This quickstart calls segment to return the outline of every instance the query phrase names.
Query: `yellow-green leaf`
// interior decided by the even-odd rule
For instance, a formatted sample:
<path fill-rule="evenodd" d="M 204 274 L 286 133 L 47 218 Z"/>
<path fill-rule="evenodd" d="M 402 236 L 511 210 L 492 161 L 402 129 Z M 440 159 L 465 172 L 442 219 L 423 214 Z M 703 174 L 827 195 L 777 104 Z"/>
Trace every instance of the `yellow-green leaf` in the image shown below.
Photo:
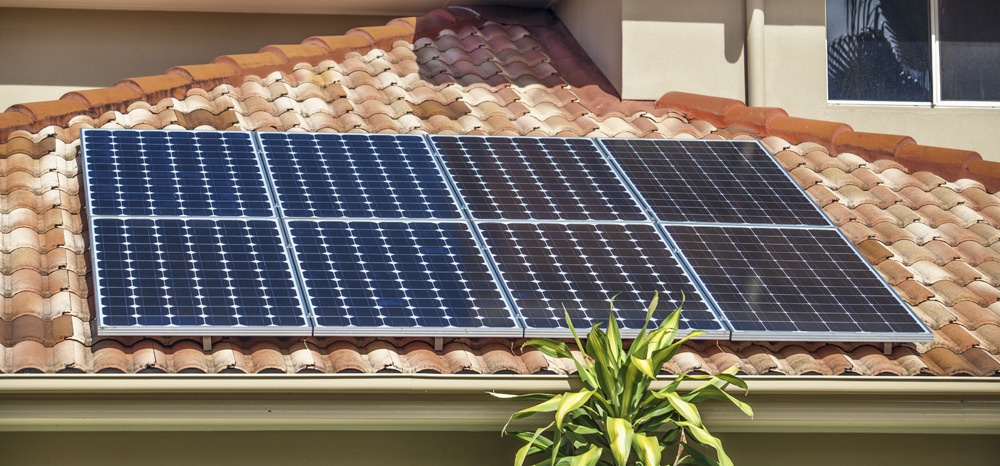
<path fill-rule="evenodd" d="M 544 431 L 553 426 L 554 423 L 551 423 L 546 426 L 537 429 L 531 439 L 526 445 L 519 449 L 515 456 L 514 462 L 514 466 L 522 466 L 529 453 L 531 448 L 535 443 L 536 439 L 538 439 Z"/>
<path fill-rule="evenodd" d="M 702 426 L 702 421 L 700 415 L 695 405 L 683 400 L 676 392 L 669 392 L 664 395 L 671 405 L 686 421 L 687 421 L 697 426 Z"/>
<path fill-rule="evenodd" d="M 559 408 L 563 395 L 554 395 L 553 397 L 543 402 L 517 412 L 513 414 L 505 425 L 502 432 L 506 434 L 509 424 L 515 420 L 530 416 L 536 413 L 547 412 L 552 412 Z"/>
<path fill-rule="evenodd" d="M 597 465 L 604 450 L 595 445 L 591 445 L 590 449 L 586 452 L 582 454 L 574 456 L 562 458 L 556 464 L 556 466 L 593 466 Z"/>
<path fill-rule="evenodd" d="M 656 379 L 657 376 L 656 371 L 649 359 L 641 359 L 637 357 L 633 356 L 628 359 L 630 359 L 630 363 L 649 378 L 652 379 Z"/>
<path fill-rule="evenodd" d="M 733 463 L 724 450 L 720 440 L 712 435 L 703 427 L 694 425 L 687 422 L 677 422 L 678 426 L 685 429 L 695 440 L 702 444 L 711 446 L 716 450 L 720 466 L 733 466 Z"/>
<path fill-rule="evenodd" d="M 628 458 L 631 452 L 632 438 L 634 435 L 633 426 L 625 419 L 608 417 L 605 423 L 607 429 L 611 451 L 617 465 L 623 466 L 627 464 Z"/>
<path fill-rule="evenodd" d="M 639 433 L 635 433 L 632 440 L 632 443 L 636 450 L 638 456 L 645 466 L 659 466 L 661 461 L 661 456 L 663 448 L 656 437 L 646 435 Z"/>
<path fill-rule="evenodd" d="M 583 390 L 579 392 L 567 393 L 563 395 L 555 414 L 555 421 L 558 429 L 563 429 L 563 420 L 566 415 L 579 408 L 590 399 L 593 394 L 593 391 L 587 390 Z"/>

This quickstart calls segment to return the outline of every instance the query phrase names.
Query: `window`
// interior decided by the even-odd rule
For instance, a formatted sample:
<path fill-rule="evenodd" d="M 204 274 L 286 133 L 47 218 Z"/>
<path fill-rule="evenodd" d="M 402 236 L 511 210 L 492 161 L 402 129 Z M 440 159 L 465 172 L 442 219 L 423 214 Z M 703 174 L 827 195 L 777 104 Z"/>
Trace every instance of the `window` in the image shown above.
<path fill-rule="evenodd" d="M 865 102 L 1000 106 L 1000 29 L 995 26 L 1000 19 L 1000 3 L 993 0 L 827 0 L 828 99 L 837 102 Z"/>

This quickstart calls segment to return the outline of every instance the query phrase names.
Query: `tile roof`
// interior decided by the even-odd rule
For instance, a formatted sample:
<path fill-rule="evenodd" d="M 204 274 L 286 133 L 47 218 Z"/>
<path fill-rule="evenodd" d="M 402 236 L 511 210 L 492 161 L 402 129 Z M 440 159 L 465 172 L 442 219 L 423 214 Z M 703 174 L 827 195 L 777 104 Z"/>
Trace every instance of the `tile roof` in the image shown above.
<path fill-rule="evenodd" d="M 921 146 L 910 137 L 856 132 L 846 124 L 796 118 L 777 108 L 749 108 L 738 101 L 671 91 L 657 102 L 623 101 L 558 20 L 545 11 L 448 8 L 417 18 L 396 19 L 384 26 L 353 29 L 342 36 L 310 37 L 299 44 L 267 46 L 258 53 L 217 57 L 212 63 L 173 67 L 161 75 L 125 79 L 107 88 L 68 93 L 59 100 L 15 105 L 0 116 L 0 373 L 35 372 L 188 372 L 535 373 L 567 373 L 573 365 L 531 351 L 520 353 L 519 342 L 503 339 L 450 339 L 436 352 L 433 340 L 418 338 L 215 338 L 209 350 L 198 340 L 174 337 L 109 337 L 96 334 L 91 310 L 86 237 L 77 160 L 80 128 L 139 128 L 586 136 L 597 137 L 759 138 L 936 333 L 931 344 L 896 344 L 886 353 L 880 344 L 700 341 L 691 343 L 667 365 L 670 372 L 717 371 L 735 364 L 746 374 L 966 375 L 989 376 L 1000 374 L 1000 214 L 1000 164 L 985 162 L 974 152 Z"/>

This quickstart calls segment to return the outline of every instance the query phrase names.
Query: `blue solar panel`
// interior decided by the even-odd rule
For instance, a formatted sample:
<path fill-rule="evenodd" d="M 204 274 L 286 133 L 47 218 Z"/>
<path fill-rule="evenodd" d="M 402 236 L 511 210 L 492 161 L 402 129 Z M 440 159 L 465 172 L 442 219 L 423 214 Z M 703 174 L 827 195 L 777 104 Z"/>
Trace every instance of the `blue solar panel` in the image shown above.
<path fill-rule="evenodd" d="M 94 272 L 100 323 L 103 328 L 132 329 L 136 332 L 149 332 L 149 327 L 161 327 L 160 332 L 189 333 L 240 333 L 249 328 L 265 328 L 274 333 L 310 333 L 276 220 L 100 218 L 93 220 Z"/>
<path fill-rule="evenodd" d="M 86 130 L 81 135 L 94 263 L 95 297 L 100 328 L 110 334 L 277 334 L 569 336 L 562 312 L 568 309 L 578 329 L 606 319 L 611 298 L 616 295 L 615 312 L 626 335 L 641 328 L 652 293 L 659 291 L 662 305 L 654 324 L 683 299 L 682 330 L 705 329 L 711 338 L 867 341 L 921 341 L 932 335 L 775 161 L 756 142 L 730 141 L 612 140 L 402 135 Z"/>
<path fill-rule="evenodd" d="M 349 333 L 354 329 L 362 329 L 361 333 L 398 332 L 403 327 L 409 335 L 424 332 L 432 335 L 488 333 L 521 335 L 519 328 L 466 223 L 338 221 L 312 221 L 298 220 L 288 222 L 296 260 L 304 280 L 305 290 L 316 317 L 317 333 Z"/>
<path fill-rule="evenodd" d="M 90 215 L 97 216 L 236 216 L 271 217 L 275 215 L 268 196 L 263 174 L 253 147 L 250 134 L 238 132 L 205 132 L 106 130 L 86 130 L 81 139 L 86 160 Z"/>
<path fill-rule="evenodd" d="M 615 139 L 603 139 L 603 144 L 659 219 L 666 222 L 694 222 L 831 226 L 828 219 L 776 161 L 755 141 L 702 141 Z"/>
<path fill-rule="evenodd" d="M 261 133 L 260 137 L 266 162 L 272 177 L 282 215 L 287 218 L 363 218 L 452 219 L 460 217 L 457 206 L 423 138 L 415 136 L 352 134 Z"/>
<path fill-rule="evenodd" d="M 886 341 L 912 341 L 926 336 L 929 332 L 870 266 L 837 231 L 824 229 L 768 228 L 668 225 L 667 230 L 734 330 L 733 339 L 772 339 L 869 341 L 875 339 Z"/>
<path fill-rule="evenodd" d="M 661 311 L 653 318 L 656 323 L 684 299 L 681 325 L 684 330 L 699 329 L 725 335 L 723 327 L 653 226 L 645 224 L 480 223 L 479 227 L 490 254 L 496 262 L 501 277 L 526 325 L 527 333 L 537 335 L 568 335 L 564 320 L 564 308 L 569 313 L 577 329 L 586 329 L 596 322 L 606 321 L 612 297 L 618 295 L 614 302 L 618 319 L 625 333 L 638 331 L 642 327 L 649 301 L 656 292 L 660 293 Z"/>
<path fill-rule="evenodd" d="M 473 218 L 487 220 L 648 220 L 639 204 L 631 195 L 593 141 L 589 139 L 480 137 L 470 136 L 431 136 L 432 140 Z"/>

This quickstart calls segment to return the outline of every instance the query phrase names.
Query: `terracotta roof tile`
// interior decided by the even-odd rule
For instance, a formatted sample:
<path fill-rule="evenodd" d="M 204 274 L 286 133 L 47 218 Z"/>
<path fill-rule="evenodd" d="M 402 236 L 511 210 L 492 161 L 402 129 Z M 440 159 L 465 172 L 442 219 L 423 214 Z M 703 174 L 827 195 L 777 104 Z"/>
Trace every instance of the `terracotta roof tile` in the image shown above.
<path fill-rule="evenodd" d="M 671 92 L 657 102 L 623 101 L 551 13 L 509 14 L 501 10 L 448 9 L 374 28 L 358 28 L 343 36 L 315 36 L 298 44 L 266 46 L 257 54 L 219 56 L 212 64 L 175 67 L 163 75 L 119 81 L 119 86 L 70 94 L 58 101 L 19 105 L 0 117 L 0 372 L 225 372 L 571 373 L 572 363 L 516 349 L 520 342 L 494 339 L 448 339 L 440 352 L 429 339 L 293 338 L 215 338 L 210 352 L 193 339 L 157 337 L 104 337 L 93 334 L 88 297 L 86 246 L 75 157 L 79 129 L 92 126 L 287 131 L 337 131 L 705 138 L 758 137 L 889 280 L 938 334 L 936 342 L 920 346 L 896 345 L 887 357 L 874 345 L 741 342 L 693 342 L 668 364 L 669 371 L 720 370 L 735 364 L 747 374 L 995 375 L 1000 367 L 996 355 L 1000 346 L 1000 199 L 986 191 L 995 189 L 995 168 L 964 151 L 925 149 L 906 137 L 852 132 L 847 125 L 790 117 L 781 109 L 749 108 L 738 101 Z"/>

